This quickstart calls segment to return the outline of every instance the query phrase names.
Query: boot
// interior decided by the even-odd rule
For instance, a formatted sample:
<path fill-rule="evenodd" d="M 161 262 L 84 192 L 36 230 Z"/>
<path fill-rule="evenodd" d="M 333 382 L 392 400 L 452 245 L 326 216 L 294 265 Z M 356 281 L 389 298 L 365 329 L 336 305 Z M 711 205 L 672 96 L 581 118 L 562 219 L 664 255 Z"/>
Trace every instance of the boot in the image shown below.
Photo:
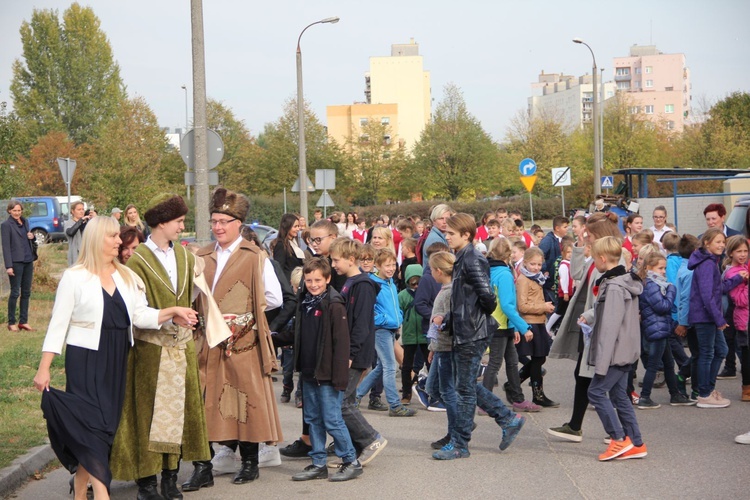
<path fill-rule="evenodd" d="M 258 458 L 259 448 L 259 444 L 257 443 L 244 442 L 240 441 L 239 446 L 242 463 L 240 470 L 233 479 L 233 484 L 245 484 L 259 478 Z"/>
<path fill-rule="evenodd" d="M 162 470 L 161 477 L 161 483 L 160 488 L 161 494 L 165 499 L 172 500 L 179 500 L 183 499 L 183 495 L 177 487 L 177 476 L 180 468 L 172 470 Z"/>
<path fill-rule="evenodd" d="M 742 392 L 741 401 L 743 401 L 750 402 L 750 385 L 743 385 L 742 388 Z"/>
<path fill-rule="evenodd" d="M 135 480 L 138 487 L 137 500 L 163 500 L 157 489 L 157 478 L 155 475 Z"/>
<path fill-rule="evenodd" d="M 194 470 L 189 480 L 182 485 L 183 492 L 197 491 L 203 487 L 212 487 L 214 483 L 212 472 L 213 467 L 211 461 L 193 461 Z"/>
<path fill-rule="evenodd" d="M 544 408 L 555 408 L 560 406 L 560 404 L 551 400 L 547 398 L 543 391 L 543 385 L 539 383 L 532 383 L 533 397 L 532 402 L 537 405 L 541 406 Z"/>

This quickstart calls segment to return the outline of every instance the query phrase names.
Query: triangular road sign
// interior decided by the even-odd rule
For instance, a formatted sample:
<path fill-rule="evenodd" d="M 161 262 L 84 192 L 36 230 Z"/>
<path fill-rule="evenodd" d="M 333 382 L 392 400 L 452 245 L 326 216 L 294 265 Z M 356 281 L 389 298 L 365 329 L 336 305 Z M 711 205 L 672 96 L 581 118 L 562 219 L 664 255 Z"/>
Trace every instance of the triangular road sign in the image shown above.
<path fill-rule="evenodd" d="M 537 179 L 537 175 L 534 175 L 530 176 L 524 176 L 520 178 L 524 186 L 527 190 L 529 192 L 531 192 L 534 186 Z"/>

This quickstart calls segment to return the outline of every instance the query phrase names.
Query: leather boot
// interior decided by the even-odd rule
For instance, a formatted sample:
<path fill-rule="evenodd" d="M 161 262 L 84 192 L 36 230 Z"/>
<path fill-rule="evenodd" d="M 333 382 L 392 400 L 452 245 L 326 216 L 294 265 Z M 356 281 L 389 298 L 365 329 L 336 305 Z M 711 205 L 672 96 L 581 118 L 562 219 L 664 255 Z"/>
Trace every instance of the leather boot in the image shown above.
<path fill-rule="evenodd" d="M 544 408 L 551 408 L 558 407 L 561 405 L 557 402 L 555 402 L 547 398 L 543 391 L 543 385 L 541 384 L 532 382 L 533 397 L 532 402 L 537 405 L 541 406 Z"/>
<path fill-rule="evenodd" d="M 157 478 L 155 475 L 135 480 L 138 487 L 137 500 L 163 500 L 157 489 Z"/>
<path fill-rule="evenodd" d="M 161 482 L 160 489 L 162 497 L 169 500 L 179 500 L 183 499 L 183 495 L 177 487 L 177 476 L 180 468 L 172 470 L 163 470 L 161 474 Z"/>
<path fill-rule="evenodd" d="M 197 491 L 203 487 L 211 487 L 214 485 L 214 481 L 212 471 L 213 467 L 211 461 L 193 461 L 194 470 L 189 480 L 182 485 L 183 492 Z"/>
<path fill-rule="evenodd" d="M 741 401 L 743 401 L 750 402 L 750 385 L 743 385 L 742 388 L 742 392 Z"/>
<path fill-rule="evenodd" d="M 245 484 L 259 478 L 258 457 L 259 447 L 259 443 L 241 442 L 239 444 L 240 453 L 242 460 L 242 464 L 240 469 L 233 479 L 233 484 Z"/>

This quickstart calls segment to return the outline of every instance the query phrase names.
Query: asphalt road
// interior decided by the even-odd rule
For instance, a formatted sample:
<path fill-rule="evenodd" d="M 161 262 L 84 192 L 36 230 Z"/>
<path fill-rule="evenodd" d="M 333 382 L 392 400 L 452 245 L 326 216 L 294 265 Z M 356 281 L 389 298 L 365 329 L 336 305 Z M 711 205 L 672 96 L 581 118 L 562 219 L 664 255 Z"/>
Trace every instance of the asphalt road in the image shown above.
<path fill-rule="evenodd" d="M 428 412 L 422 408 L 413 418 L 394 418 L 379 412 L 364 410 L 366 417 L 390 442 L 357 480 L 336 484 L 327 481 L 293 482 L 290 477 L 310 463 L 307 459 L 285 459 L 280 467 L 261 469 L 260 479 L 247 485 L 232 485 L 230 475 L 217 476 L 214 487 L 185 495 L 185 499 L 245 499 L 252 495 L 267 499 L 282 498 L 401 498 L 405 497 L 426 498 L 587 498 L 747 498 L 750 467 L 750 446 L 733 443 L 735 435 L 750 431 L 750 403 L 740 403 L 741 380 L 719 381 L 718 389 L 733 402 L 729 408 L 713 410 L 690 407 L 670 407 L 667 389 L 655 389 L 651 398 L 664 406 L 656 410 L 635 410 L 649 452 L 645 459 L 599 463 L 596 457 L 607 447 L 602 441 L 605 434 L 594 410 L 586 412 L 583 443 L 563 442 L 547 434 L 545 429 L 566 422 L 571 413 L 574 363 L 566 360 L 548 360 L 545 387 L 548 397 L 561 402 L 561 407 L 527 415 L 527 423 L 515 443 L 503 453 L 498 450 L 501 434 L 494 421 L 487 417 L 477 417 L 478 426 L 470 444 L 471 457 L 447 462 L 432 460 L 429 443 L 446 434 L 445 414 Z M 69 499 L 67 470 L 57 469 L 39 480 L 33 480 L 14 494 L 19 499 Z M 301 427 L 301 411 L 290 404 L 279 404 L 286 444 L 296 439 Z M 113 482 L 112 499 L 134 499 L 138 490 L 133 483 Z M 180 474 L 180 483 L 190 474 L 193 465 L 185 464 Z M 527 385 L 523 391 L 530 398 L 530 391 Z M 278 381 L 277 394 L 282 391 Z"/>

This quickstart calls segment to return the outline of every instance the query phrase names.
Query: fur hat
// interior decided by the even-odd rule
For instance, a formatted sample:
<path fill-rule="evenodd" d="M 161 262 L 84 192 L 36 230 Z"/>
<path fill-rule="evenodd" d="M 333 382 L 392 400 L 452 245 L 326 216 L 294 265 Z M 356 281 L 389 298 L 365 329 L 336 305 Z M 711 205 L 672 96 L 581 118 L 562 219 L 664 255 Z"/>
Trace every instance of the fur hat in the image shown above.
<path fill-rule="evenodd" d="M 171 221 L 187 214 L 188 208 L 181 196 L 166 193 L 158 195 L 151 200 L 148 206 L 151 207 L 144 213 L 144 218 L 147 224 L 153 228 L 157 226 L 161 223 L 165 223 Z"/>
<path fill-rule="evenodd" d="M 228 190 L 222 187 L 218 187 L 214 192 L 211 199 L 210 214 L 219 213 L 228 215 L 239 220 L 244 223 L 249 211 L 249 201 L 245 195 Z"/>

